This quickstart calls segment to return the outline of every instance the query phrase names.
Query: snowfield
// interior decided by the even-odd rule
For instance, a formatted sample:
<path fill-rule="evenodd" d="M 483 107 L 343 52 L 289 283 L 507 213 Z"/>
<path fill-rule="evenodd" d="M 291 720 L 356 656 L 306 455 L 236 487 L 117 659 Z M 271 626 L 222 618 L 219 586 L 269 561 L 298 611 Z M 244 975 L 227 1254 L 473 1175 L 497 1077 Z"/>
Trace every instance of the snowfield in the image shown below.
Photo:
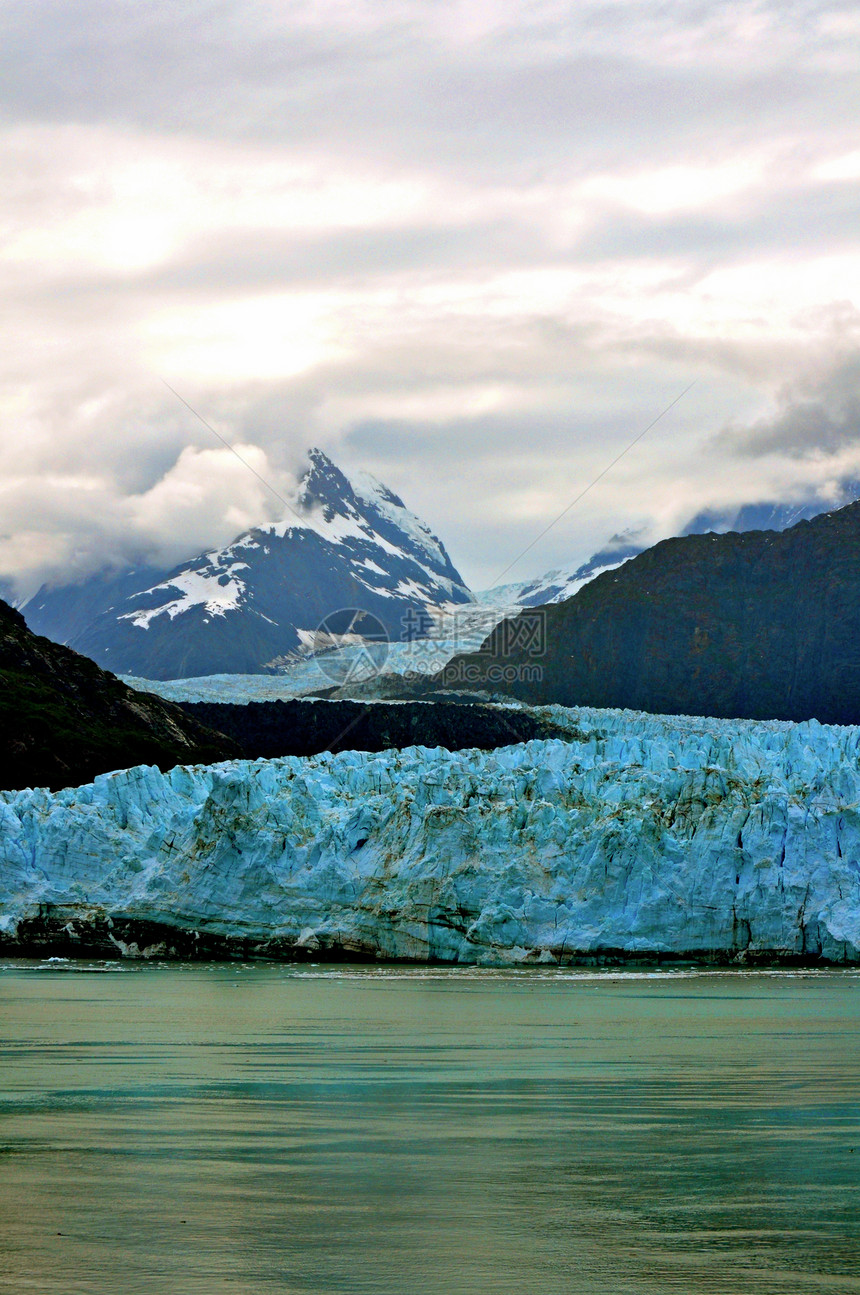
<path fill-rule="evenodd" d="M 480 963 L 553 962 L 600 954 L 687 956 L 725 960 L 792 956 L 841 962 L 860 960 L 860 729 L 803 724 L 716 721 L 552 707 L 545 712 L 569 726 L 570 741 L 535 742 L 485 753 L 422 748 L 177 768 L 166 774 L 144 766 L 99 777 L 90 785 L 53 794 L 38 790 L 0 793 L 0 927 L 10 948 L 38 920 L 68 925 L 73 936 L 99 923 L 110 932 L 129 922 L 157 923 L 162 935 L 145 952 L 168 953 L 175 932 L 220 936 L 243 952 L 334 952 Z M 119 952 L 139 953 L 138 944 L 111 934 Z"/>

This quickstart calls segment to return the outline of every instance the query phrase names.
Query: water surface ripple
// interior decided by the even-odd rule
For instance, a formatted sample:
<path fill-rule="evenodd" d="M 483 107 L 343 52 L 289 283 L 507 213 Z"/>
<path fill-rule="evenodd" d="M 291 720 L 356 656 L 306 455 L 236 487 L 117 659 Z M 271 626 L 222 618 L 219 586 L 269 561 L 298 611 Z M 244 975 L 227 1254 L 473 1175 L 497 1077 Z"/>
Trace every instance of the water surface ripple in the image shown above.
<path fill-rule="evenodd" d="M 19 960 L 0 964 L 0 1291 L 63 1295 L 307 1295 L 330 1292 L 382 1295 L 517 1295 L 532 1291 L 581 1295 L 790 1295 L 860 1292 L 860 975 L 855 972 L 776 973 L 423 970 L 295 967 L 267 964 L 148 965 Z"/>

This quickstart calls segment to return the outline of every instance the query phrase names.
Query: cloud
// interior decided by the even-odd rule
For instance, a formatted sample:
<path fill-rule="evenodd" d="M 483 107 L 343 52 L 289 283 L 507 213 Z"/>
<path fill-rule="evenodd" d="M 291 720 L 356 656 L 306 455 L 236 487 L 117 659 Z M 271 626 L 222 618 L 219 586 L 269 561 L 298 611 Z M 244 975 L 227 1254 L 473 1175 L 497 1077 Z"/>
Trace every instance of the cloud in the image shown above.
<path fill-rule="evenodd" d="M 131 7 L 120 0 L 87 0 L 73 11 L 60 0 L 34 0 L 26 6 L 7 7 L 1 84 L 7 108 L 35 120 L 116 121 L 161 132 L 191 129 L 204 136 L 320 143 L 329 149 L 358 144 L 363 152 L 414 158 L 431 151 L 490 165 L 523 154 L 546 156 L 583 136 L 632 153 L 644 138 L 676 142 L 701 121 L 748 124 L 752 97 L 764 128 L 773 114 L 802 104 L 812 120 L 848 97 L 856 30 L 831 25 L 838 7 L 757 3 L 647 6 L 640 3 L 435 4 L 422 0 L 387 4 L 353 3 L 162 3 Z M 618 132 L 622 123 L 633 130 L 627 141 Z"/>
<path fill-rule="evenodd" d="M 290 474 L 277 470 L 257 446 L 240 444 L 234 447 L 245 463 L 225 448 L 199 450 L 188 445 L 164 474 L 146 490 L 135 494 L 119 494 L 109 478 L 84 472 L 5 480 L 0 488 L 0 507 L 5 522 L 0 538 L 0 568 L 13 574 L 17 596 L 29 596 L 43 582 L 75 580 L 107 567 L 146 563 L 168 568 L 204 549 L 225 544 L 249 527 L 285 514 L 285 505 L 250 472 L 247 464 L 289 501 L 295 495 L 296 481 Z"/>
<path fill-rule="evenodd" d="M 445 7 L 430 0 L 185 1 L 132 6 L 123 0 L 35 0 L 5 7 L 0 67 L 0 285 L 9 322 L 0 356 L 0 574 L 24 584 L 150 553 L 170 561 L 178 548 L 220 542 L 271 505 L 239 463 L 223 464 L 210 434 L 161 386 L 164 377 L 227 436 L 288 482 L 304 447 L 319 442 L 350 466 L 376 470 L 439 530 L 469 580 L 483 585 L 692 378 L 698 385 L 662 426 L 530 554 L 523 576 L 585 556 L 614 532 L 641 524 L 655 534 L 730 495 L 738 501 L 816 488 L 854 453 L 851 365 L 860 307 L 856 69 L 860 29 L 851 4 L 741 0 L 734 4 L 461 0 Z"/>
<path fill-rule="evenodd" d="M 296 494 L 296 481 L 275 470 L 259 447 L 239 443 L 235 455 L 224 449 L 201 450 L 186 446 L 171 469 L 146 492 L 128 499 L 128 511 L 134 529 L 147 538 L 161 560 L 171 556 L 175 561 L 189 553 L 226 543 L 244 530 L 285 513 Z M 213 534 L 213 520 L 218 532 Z M 272 485 L 267 490 L 264 481 Z"/>
<path fill-rule="evenodd" d="M 725 429 L 718 438 L 721 445 L 750 458 L 777 454 L 799 459 L 831 459 L 842 451 L 860 448 L 860 350 L 829 366 L 823 374 L 809 375 L 782 387 L 774 410 L 748 427 Z"/>

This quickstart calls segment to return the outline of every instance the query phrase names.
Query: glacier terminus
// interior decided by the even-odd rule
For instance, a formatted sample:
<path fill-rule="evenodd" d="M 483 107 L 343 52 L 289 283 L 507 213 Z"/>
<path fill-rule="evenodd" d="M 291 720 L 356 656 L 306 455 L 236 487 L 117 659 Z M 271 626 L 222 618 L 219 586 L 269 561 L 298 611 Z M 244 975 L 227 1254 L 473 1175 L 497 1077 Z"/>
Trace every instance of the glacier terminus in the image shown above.
<path fill-rule="evenodd" d="M 563 963 L 579 959 L 684 958 L 715 962 L 784 960 L 843 963 L 860 959 L 860 729 L 803 723 L 703 720 L 552 706 L 544 712 L 567 727 L 568 740 L 535 741 L 486 752 L 421 748 L 177 767 L 165 774 L 148 765 L 104 775 L 79 789 L 0 792 L 0 938 L 7 951 L 47 950 L 153 956 L 210 952 L 249 956 L 377 958 L 482 964 Z"/>

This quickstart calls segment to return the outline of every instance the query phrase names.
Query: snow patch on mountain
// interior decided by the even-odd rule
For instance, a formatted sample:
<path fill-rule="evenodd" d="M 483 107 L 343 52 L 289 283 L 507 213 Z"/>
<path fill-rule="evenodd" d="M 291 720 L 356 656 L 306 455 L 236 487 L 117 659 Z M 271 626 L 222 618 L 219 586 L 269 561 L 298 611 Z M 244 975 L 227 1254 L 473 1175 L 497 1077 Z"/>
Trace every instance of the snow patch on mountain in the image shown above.
<path fill-rule="evenodd" d="M 585 585 L 602 573 L 615 569 L 625 561 L 641 552 L 646 544 L 638 532 L 626 532 L 612 538 L 607 545 L 586 561 L 570 568 L 556 568 L 535 579 L 498 586 L 474 594 L 477 601 L 483 605 L 503 608 L 513 615 L 523 607 L 533 607 L 563 601 L 573 596 Z"/>
<path fill-rule="evenodd" d="M 120 613 L 119 620 L 129 620 L 138 628 L 148 629 L 152 619 L 165 614 L 171 619 L 186 612 L 191 608 L 202 605 L 208 614 L 214 616 L 223 616 L 229 611 L 238 609 L 245 593 L 245 584 L 235 576 L 235 572 L 248 569 L 248 563 L 236 562 L 228 566 L 222 566 L 215 560 L 222 555 L 207 555 L 212 565 L 211 573 L 205 569 L 182 572 L 168 581 L 144 591 L 144 597 L 157 595 L 160 590 L 179 591 L 179 597 L 148 610 Z"/>
<path fill-rule="evenodd" d="M 368 472 L 358 471 L 351 479 L 356 496 L 406 534 L 417 549 L 423 550 L 430 562 L 437 566 L 444 566 L 447 556 L 441 543 L 426 524 L 406 507 L 401 499 Z"/>

